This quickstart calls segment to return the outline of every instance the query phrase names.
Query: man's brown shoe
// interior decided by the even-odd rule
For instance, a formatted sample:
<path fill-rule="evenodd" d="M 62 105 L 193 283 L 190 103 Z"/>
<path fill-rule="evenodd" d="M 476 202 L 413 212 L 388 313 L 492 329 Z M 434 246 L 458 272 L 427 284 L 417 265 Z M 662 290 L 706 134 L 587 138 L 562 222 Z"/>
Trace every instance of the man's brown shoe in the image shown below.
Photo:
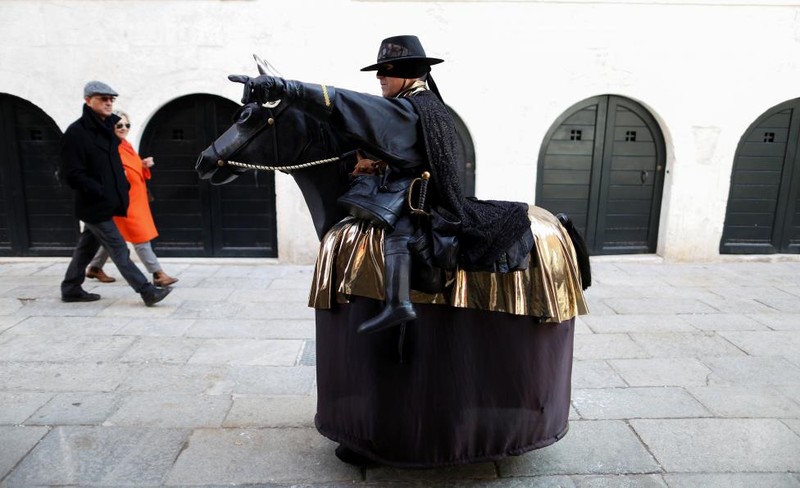
<path fill-rule="evenodd" d="M 89 267 L 86 273 L 86 278 L 92 278 L 96 279 L 101 282 L 106 283 L 111 283 L 116 281 L 116 278 L 108 276 L 104 272 L 102 268 L 94 267 Z"/>
<path fill-rule="evenodd" d="M 179 280 L 166 274 L 165 272 L 161 271 L 153 273 L 154 280 L 153 278 L 153 284 L 159 287 L 166 287 L 175 283 Z"/>

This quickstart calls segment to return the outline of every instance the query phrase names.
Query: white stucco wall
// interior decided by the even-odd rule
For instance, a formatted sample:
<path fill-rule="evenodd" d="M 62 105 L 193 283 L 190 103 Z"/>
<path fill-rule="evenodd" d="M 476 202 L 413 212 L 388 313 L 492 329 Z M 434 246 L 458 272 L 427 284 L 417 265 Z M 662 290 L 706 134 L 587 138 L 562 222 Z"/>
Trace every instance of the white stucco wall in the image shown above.
<path fill-rule="evenodd" d="M 138 143 L 143 127 L 160 107 L 182 95 L 210 92 L 238 102 L 241 87 L 226 81 L 228 73 L 255 73 L 250 53 L 262 54 L 288 78 L 319 82 L 379 94 L 374 75 L 357 71 L 374 60 L 380 40 L 391 35 L 411 33 L 419 35 L 429 55 L 447 60 L 433 71 L 446 102 L 457 111 L 471 132 L 477 155 L 476 196 L 534 202 L 538 152 L 551 123 L 574 103 L 593 96 L 611 94 L 631 98 L 648 108 L 660 123 L 666 139 L 667 165 L 657 253 L 669 260 L 719 260 L 718 248 L 724 222 L 732 163 L 739 137 L 758 116 L 780 102 L 800 97 L 800 8 L 787 1 L 688 1 L 684 0 L 463 2 L 315 0 L 274 1 L 270 0 L 48 0 L 5 0 L 0 3 L 0 91 L 32 101 L 54 119 L 62 130 L 79 115 L 82 85 L 89 79 L 105 80 L 121 93 L 117 104 L 133 116 L 132 141 Z M 284 262 L 311 262 L 316 254 L 316 239 L 301 196 L 289 176 L 276 175 L 279 257 Z"/>

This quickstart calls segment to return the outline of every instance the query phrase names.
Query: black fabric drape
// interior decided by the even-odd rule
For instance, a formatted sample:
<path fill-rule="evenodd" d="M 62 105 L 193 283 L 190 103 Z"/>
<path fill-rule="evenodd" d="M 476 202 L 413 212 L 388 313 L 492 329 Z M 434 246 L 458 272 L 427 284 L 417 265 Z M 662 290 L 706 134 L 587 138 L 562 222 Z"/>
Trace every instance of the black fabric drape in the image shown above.
<path fill-rule="evenodd" d="M 381 301 L 356 297 L 350 304 L 336 305 L 332 310 L 316 310 L 316 325 L 318 403 L 316 425 L 321 434 L 382 464 L 398 467 L 427 468 L 495 460 L 547 446 L 564 436 L 568 428 L 574 325 L 574 319 L 558 324 L 538 324 L 530 317 L 435 305 L 417 305 L 418 319 L 406 326 L 401 363 L 398 348 L 399 328 L 379 334 L 361 335 L 355 332 L 357 326 L 380 311 Z"/>

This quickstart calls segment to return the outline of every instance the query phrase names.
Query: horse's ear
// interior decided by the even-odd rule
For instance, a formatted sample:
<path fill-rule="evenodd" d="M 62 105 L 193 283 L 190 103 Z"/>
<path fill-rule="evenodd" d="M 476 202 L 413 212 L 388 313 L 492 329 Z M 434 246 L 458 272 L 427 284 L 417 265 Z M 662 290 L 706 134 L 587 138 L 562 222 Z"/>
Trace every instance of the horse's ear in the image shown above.
<path fill-rule="evenodd" d="M 259 73 L 259 74 L 264 75 L 268 74 L 268 68 L 266 62 L 256 54 L 252 54 L 256 62 Z"/>

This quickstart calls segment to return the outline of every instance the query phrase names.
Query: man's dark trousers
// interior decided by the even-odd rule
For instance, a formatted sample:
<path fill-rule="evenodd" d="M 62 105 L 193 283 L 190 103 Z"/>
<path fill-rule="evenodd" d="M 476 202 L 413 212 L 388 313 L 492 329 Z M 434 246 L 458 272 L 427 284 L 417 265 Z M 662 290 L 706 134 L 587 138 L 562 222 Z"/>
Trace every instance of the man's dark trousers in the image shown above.
<path fill-rule="evenodd" d="M 112 220 L 93 223 L 84 222 L 84 227 L 61 285 L 62 296 L 76 296 L 82 293 L 82 284 L 85 279 L 85 270 L 101 245 L 106 248 L 112 260 L 130 286 L 138 293 L 145 291 L 151 286 L 146 277 L 130 258 L 130 253 L 126 243 Z"/>

